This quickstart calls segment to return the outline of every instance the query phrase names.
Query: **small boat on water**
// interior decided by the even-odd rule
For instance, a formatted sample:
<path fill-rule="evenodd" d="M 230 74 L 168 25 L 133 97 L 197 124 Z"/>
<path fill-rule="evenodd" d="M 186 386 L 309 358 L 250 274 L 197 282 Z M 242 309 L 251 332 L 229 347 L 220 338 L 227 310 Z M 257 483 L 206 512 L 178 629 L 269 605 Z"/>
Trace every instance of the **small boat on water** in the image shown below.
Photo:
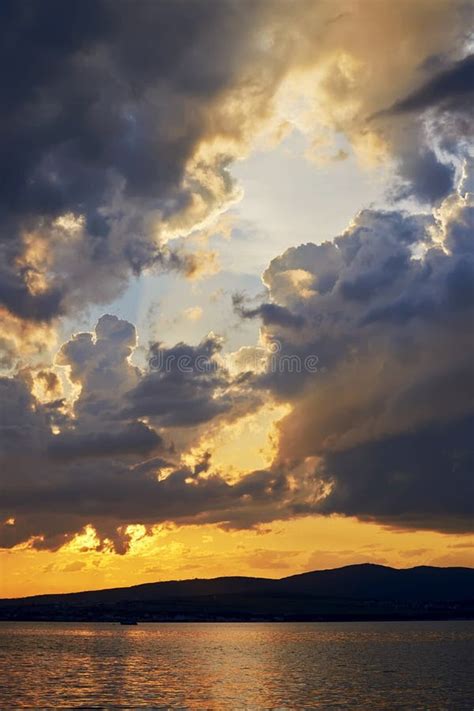
<path fill-rule="evenodd" d="M 120 625 L 128 625 L 128 626 L 132 625 L 136 625 L 139 623 L 135 620 L 130 619 L 120 620 Z"/>

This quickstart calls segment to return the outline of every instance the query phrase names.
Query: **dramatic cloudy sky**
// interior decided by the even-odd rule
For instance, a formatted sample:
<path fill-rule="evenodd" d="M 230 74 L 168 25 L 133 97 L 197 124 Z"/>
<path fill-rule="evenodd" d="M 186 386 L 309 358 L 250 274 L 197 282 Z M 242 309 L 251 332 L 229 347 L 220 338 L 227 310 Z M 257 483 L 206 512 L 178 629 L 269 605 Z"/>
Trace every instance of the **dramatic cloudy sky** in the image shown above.
<path fill-rule="evenodd" d="M 275 576 L 362 561 L 408 566 L 417 564 L 472 565 L 474 437 L 474 70 L 473 3 L 469 0 L 74 0 L 4 1 L 0 10 L 0 67 L 2 94 L 0 157 L 0 580 L 4 596 L 109 586 L 163 579 L 237 573 Z"/>

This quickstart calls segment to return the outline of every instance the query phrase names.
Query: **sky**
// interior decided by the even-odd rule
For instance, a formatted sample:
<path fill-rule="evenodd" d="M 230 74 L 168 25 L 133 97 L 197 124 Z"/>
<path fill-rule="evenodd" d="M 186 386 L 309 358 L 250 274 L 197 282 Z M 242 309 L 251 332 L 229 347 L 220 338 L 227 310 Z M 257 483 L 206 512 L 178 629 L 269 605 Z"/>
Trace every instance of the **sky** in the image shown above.
<path fill-rule="evenodd" d="M 474 212 L 472 3 L 465 0 L 232 0 L 7 2 L 1 8 L 2 129 L 0 138 L 0 595 L 14 596 L 128 585 L 159 580 L 238 574 L 274 577 L 362 562 L 407 567 L 418 565 L 473 565 Z"/>

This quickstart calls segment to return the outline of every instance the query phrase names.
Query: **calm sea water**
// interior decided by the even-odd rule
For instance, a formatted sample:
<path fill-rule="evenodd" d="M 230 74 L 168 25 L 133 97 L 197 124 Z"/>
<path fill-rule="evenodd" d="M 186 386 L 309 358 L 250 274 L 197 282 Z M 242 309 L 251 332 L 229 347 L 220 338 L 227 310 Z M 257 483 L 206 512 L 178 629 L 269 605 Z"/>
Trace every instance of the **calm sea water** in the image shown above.
<path fill-rule="evenodd" d="M 207 709 L 360 709 L 375 711 L 386 709 L 446 709 L 458 711 L 474 708 L 473 672 L 474 650 L 474 622 L 323 623 L 143 624 L 136 627 L 123 627 L 112 624 L 32 623 L 0 623 L 0 709 L 64 707 Z"/>

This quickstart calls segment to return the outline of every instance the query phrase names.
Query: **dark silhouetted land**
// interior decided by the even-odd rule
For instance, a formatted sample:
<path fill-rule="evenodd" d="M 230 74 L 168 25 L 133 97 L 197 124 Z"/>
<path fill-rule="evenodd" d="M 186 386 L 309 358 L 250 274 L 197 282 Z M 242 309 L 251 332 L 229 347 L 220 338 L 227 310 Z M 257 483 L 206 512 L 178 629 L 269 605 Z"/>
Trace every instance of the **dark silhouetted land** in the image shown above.
<path fill-rule="evenodd" d="M 0 600 L 0 620 L 45 621 L 105 621 L 135 620 L 141 622 L 184 621 L 314 621 L 474 619 L 474 568 L 454 568 L 418 567 L 402 570 L 371 564 L 362 564 L 327 570 L 310 572 L 279 579 L 231 577 L 150 583 L 130 587 L 65 594 L 57 594 Z"/>

